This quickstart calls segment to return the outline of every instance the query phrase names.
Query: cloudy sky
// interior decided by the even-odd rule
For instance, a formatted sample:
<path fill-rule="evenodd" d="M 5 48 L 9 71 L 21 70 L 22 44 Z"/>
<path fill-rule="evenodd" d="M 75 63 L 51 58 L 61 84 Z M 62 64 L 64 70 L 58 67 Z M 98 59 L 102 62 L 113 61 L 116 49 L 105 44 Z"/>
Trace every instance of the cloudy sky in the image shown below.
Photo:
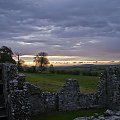
<path fill-rule="evenodd" d="M 6 45 L 12 48 L 13 51 L 18 52 L 22 54 L 36 54 L 37 52 L 44 51 L 51 55 L 61 55 L 78 56 L 90 58 L 95 59 L 120 59 L 120 0 L 0 0 L 0 46 Z"/>

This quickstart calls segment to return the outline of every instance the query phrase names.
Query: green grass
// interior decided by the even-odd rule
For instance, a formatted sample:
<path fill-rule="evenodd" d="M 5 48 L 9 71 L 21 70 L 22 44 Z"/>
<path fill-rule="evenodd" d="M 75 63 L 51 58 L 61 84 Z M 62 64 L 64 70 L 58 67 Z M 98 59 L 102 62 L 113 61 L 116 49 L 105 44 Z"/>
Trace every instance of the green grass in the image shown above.
<path fill-rule="evenodd" d="M 42 73 L 44 74 L 36 73 L 25 73 L 27 80 L 28 81 L 33 84 L 37 85 L 39 87 L 44 91 L 49 91 L 53 92 L 54 91 L 58 91 L 64 84 L 66 79 L 70 78 L 77 79 L 79 83 L 80 87 L 80 90 L 83 92 L 94 92 L 96 89 L 97 84 L 99 79 L 98 77 L 90 76 L 73 75 L 61 74 L 56 74 Z M 72 120 L 77 117 L 88 116 L 90 116 L 94 114 L 95 113 L 101 114 L 106 110 L 104 109 L 99 108 L 96 108 L 92 109 L 86 109 L 77 111 L 63 112 L 44 113 L 42 113 L 32 117 L 32 120 Z"/>
<path fill-rule="evenodd" d="M 32 120 L 72 120 L 78 117 L 88 116 L 92 116 L 94 113 L 98 113 L 100 115 L 104 113 L 105 111 L 106 110 L 101 108 L 97 108 L 95 109 L 82 110 L 76 111 L 64 112 L 60 112 L 48 113 L 44 113 L 34 116 L 33 116 Z"/>
<path fill-rule="evenodd" d="M 52 74 L 46 73 L 42 74 L 38 73 L 25 73 L 27 81 L 28 81 L 33 84 L 39 87 L 44 91 L 49 91 L 54 92 L 59 90 L 64 84 L 66 79 L 70 78 L 77 79 L 80 85 L 80 88 L 81 92 L 92 92 L 96 90 L 96 87 L 99 79 L 98 77 L 90 76 L 73 75 L 61 74 Z"/>

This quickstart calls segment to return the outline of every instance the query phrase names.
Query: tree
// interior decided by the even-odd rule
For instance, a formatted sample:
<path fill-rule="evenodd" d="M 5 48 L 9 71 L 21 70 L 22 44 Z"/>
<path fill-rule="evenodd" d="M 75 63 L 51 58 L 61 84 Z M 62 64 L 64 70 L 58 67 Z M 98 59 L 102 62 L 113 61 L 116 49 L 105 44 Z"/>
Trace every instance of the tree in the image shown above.
<path fill-rule="evenodd" d="M 21 59 L 20 60 L 20 55 L 22 55 L 18 52 L 15 52 L 15 55 L 17 59 L 16 64 L 17 62 L 17 66 L 19 71 L 23 71 L 23 69 L 22 65 L 24 65 L 25 61 Z"/>
<path fill-rule="evenodd" d="M 15 60 L 12 58 L 13 53 L 11 49 L 6 46 L 2 46 L 0 49 L 0 63 L 11 63 L 16 64 Z"/>
<path fill-rule="evenodd" d="M 19 59 L 19 64 L 20 66 L 24 65 L 25 61 L 21 59 Z"/>
<path fill-rule="evenodd" d="M 47 59 L 48 54 L 44 52 L 41 52 L 37 54 L 35 58 L 34 56 L 34 61 L 37 67 L 38 66 L 39 66 L 41 71 L 42 72 L 46 67 L 49 63 L 48 57 Z"/>
<path fill-rule="evenodd" d="M 35 66 L 39 66 L 39 55 L 37 55 L 34 57 L 34 61 L 32 62 L 35 62 Z"/>
<path fill-rule="evenodd" d="M 25 61 L 21 59 L 20 58 L 18 62 L 17 60 L 18 69 L 19 71 L 23 71 L 23 66 L 21 65 L 24 65 Z"/>
<path fill-rule="evenodd" d="M 13 55 L 13 53 L 11 49 L 6 46 L 2 46 L 0 49 L 0 53 L 6 53 L 12 55 Z"/>
<path fill-rule="evenodd" d="M 18 66 L 22 66 L 25 62 L 24 60 L 20 59 L 20 56 L 21 54 L 17 52 L 15 54 L 17 58 L 17 64 Z"/>
<path fill-rule="evenodd" d="M 50 73 L 55 73 L 55 70 L 53 64 L 51 64 L 49 68 Z"/>

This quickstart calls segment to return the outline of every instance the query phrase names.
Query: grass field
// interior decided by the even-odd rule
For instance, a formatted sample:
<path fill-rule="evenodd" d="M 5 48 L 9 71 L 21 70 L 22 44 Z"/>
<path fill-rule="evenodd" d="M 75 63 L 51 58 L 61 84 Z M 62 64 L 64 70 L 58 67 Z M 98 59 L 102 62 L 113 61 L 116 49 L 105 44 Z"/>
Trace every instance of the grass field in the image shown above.
<path fill-rule="evenodd" d="M 86 116 L 91 116 L 95 113 L 98 113 L 99 115 L 104 113 L 105 111 L 105 109 L 99 108 L 96 109 L 82 110 L 77 111 L 63 112 L 46 113 L 37 115 L 38 116 L 33 116 L 32 120 L 73 120 L 74 118 Z"/>
<path fill-rule="evenodd" d="M 61 74 L 52 74 L 46 73 L 42 74 L 38 73 L 25 73 L 27 81 L 28 81 L 33 84 L 39 87 L 44 91 L 49 91 L 53 92 L 54 90 L 54 92 L 59 90 L 63 85 L 64 84 L 66 79 L 70 78 L 77 79 L 79 83 L 81 92 L 92 92 L 96 90 L 96 87 L 99 79 L 98 77 L 90 76 L 73 75 Z"/>
<path fill-rule="evenodd" d="M 33 84 L 34 84 L 39 87 L 44 91 L 49 91 L 53 92 L 54 90 L 54 92 L 59 90 L 64 84 L 66 79 L 70 78 L 77 79 L 79 83 L 80 87 L 80 90 L 83 92 L 92 92 L 96 90 L 97 84 L 99 79 L 98 77 L 90 76 L 75 75 L 61 74 L 57 74 L 41 73 L 43 74 L 37 73 L 24 73 L 26 76 L 27 81 L 28 81 Z M 93 109 L 81 110 L 77 111 L 63 112 L 44 113 L 42 113 L 38 115 L 32 117 L 32 120 L 72 120 L 77 117 L 86 116 L 90 116 L 94 114 L 95 113 L 101 114 L 106 110 L 104 109 L 99 108 L 95 108 Z"/>

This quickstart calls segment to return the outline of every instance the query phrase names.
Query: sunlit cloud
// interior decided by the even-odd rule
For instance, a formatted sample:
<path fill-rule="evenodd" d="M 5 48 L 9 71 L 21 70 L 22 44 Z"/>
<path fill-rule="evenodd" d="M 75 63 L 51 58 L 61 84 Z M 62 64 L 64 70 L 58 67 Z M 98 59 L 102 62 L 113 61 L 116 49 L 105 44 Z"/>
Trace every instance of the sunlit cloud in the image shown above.
<path fill-rule="evenodd" d="M 32 43 L 21 42 L 17 42 L 18 44 L 25 45 L 31 45 Z"/>

